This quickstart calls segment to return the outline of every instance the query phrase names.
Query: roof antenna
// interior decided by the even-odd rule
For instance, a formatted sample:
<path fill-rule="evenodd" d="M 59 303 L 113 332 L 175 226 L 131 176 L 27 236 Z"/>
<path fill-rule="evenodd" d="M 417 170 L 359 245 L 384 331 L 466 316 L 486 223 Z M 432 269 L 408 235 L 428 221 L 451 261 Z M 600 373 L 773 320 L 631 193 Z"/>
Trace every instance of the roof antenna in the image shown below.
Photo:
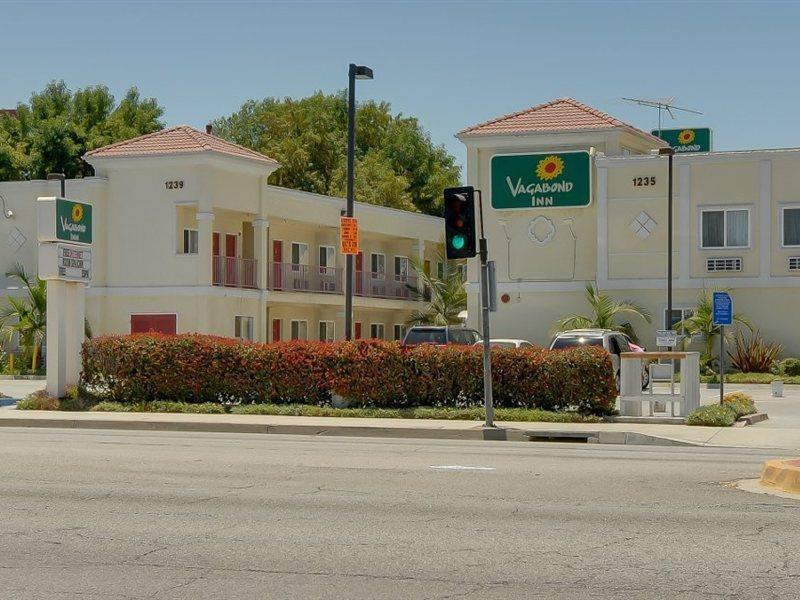
<path fill-rule="evenodd" d="M 679 107 L 673 104 L 676 99 L 675 97 L 650 99 L 648 98 L 631 98 L 623 97 L 622 100 L 632 102 L 642 106 L 657 108 L 658 112 L 658 136 L 660 139 L 662 130 L 662 111 L 666 111 L 672 119 L 676 119 L 672 111 L 681 111 L 699 115 L 704 113 L 691 109 Z"/>

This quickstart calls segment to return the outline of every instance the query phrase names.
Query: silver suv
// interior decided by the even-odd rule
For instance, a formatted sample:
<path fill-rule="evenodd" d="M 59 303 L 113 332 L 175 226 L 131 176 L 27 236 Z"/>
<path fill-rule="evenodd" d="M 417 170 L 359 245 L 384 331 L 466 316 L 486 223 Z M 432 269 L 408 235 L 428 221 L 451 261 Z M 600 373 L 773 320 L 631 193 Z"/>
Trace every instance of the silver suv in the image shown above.
<path fill-rule="evenodd" d="M 620 375 L 620 353 L 625 352 L 631 352 L 632 350 L 624 334 L 612 330 L 602 329 L 578 329 L 560 332 L 551 340 L 550 350 L 564 349 L 581 346 L 596 346 L 604 348 L 610 354 L 617 386 L 619 391 Z M 643 388 L 646 387 L 645 375 L 643 370 Z"/>
<path fill-rule="evenodd" d="M 405 346 L 411 346 L 423 344 L 440 345 L 472 345 L 478 342 L 482 339 L 479 333 L 474 330 L 459 326 L 413 326 L 408 331 L 402 343 Z"/>

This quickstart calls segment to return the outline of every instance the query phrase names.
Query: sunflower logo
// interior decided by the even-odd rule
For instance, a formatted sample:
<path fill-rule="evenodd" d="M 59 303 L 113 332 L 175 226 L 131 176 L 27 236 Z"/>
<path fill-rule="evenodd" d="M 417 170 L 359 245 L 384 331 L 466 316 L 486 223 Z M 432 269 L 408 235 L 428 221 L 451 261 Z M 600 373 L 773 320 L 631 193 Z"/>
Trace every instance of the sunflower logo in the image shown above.
<path fill-rule="evenodd" d="M 72 221 L 77 223 L 83 220 L 84 214 L 84 210 L 81 204 L 75 204 L 72 209 L 71 214 Z"/>
<path fill-rule="evenodd" d="M 557 177 L 563 173 L 564 169 L 564 161 L 558 156 L 552 155 L 540 160 L 536 168 L 536 176 L 542 180 L 548 181 Z"/>
<path fill-rule="evenodd" d="M 689 129 L 685 129 L 680 132 L 678 136 L 678 141 L 683 145 L 691 144 L 695 139 L 695 134 L 694 130 Z"/>

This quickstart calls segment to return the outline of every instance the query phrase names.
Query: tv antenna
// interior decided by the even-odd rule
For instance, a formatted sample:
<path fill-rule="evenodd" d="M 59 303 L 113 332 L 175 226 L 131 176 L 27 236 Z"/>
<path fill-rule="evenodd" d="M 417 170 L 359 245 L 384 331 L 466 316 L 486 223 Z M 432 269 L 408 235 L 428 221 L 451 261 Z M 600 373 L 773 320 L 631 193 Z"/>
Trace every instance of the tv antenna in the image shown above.
<path fill-rule="evenodd" d="M 673 111 L 680 111 L 700 115 L 704 113 L 691 109 L 679 107 L 673 104 L 676 99 L 675 97 L 650 99 L 648 98 L 632 98 L 622 97 L 623 100 L 635 103 L 641 106 L 645 106 L 658 109 L 658 133 L 660 138 L 662 127 L 662 112 L 666 111 L 672 119 L 676 119 Z"/>

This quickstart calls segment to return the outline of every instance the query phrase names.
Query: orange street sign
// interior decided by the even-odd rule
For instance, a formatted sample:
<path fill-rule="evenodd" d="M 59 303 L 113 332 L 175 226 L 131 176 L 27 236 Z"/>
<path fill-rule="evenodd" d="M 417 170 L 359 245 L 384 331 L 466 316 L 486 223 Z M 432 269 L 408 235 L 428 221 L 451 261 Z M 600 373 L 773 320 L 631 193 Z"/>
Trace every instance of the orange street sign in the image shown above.
<path fill-rule="evenodd" d="M 358 221 L 355 217 L 340 217 L 340 253 L 346 255 L 354 255 L 358 254 L 359 250 Z"/>

